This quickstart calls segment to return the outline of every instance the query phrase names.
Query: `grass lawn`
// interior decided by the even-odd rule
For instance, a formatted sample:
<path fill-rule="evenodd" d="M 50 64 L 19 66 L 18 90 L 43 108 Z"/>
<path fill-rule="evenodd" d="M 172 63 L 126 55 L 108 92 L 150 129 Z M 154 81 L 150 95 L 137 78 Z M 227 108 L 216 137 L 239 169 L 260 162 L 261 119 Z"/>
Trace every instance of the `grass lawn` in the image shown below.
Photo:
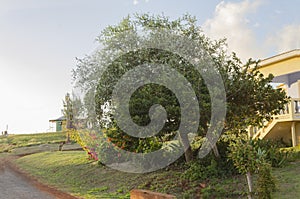
<path fill-rule="evenodd" d="M 278 182 L 279 186 L 279 190 L 274 194 L 274 198 L 283 199 L 300 198 L 300 161 L 296 161 L 298 162 L 294 162 L 288 163 L 288 165 L 282 168 L 276 169 L 274 169 L 274 174 Z"/>
<path fill-rule="evenodd" d="M 65 133 L 44 133 L 42 134 L 18 135 L 0 136 L 0 159 L 10 155 L 18 155 L 31 154 L 15 160 L 15 164 L 37 178 L 42 182 L 79 197 L 86 198 L 129 198 L 129 191 L 134 188 L 151 190 L 163 193 L 167 193 L 175 195 L 179 198 L 199 198 L 201 193 L 201 198 L 246 198 L 247 185 L 245 177 L 240 175 L 223 178 L 214 178 L 204 181 L 188 181 L 180 177 L 185 170 L 183 165 L 178 166 L 174 165 L 158 171 L 146 174 L 135 174 L 120 172 L 100 165 L 96 162 L 88 159 L 85 151 L 57 151 L 59 142 L 65 140 Z M 295 156 L 294 162 L 287 163 L 283 168 L 274 168 L 273 173 L 278 183 L 278 190 L 272 197 L 276 199 L 281 199 L 300 198 L 300 156 Z M 63 149 L 75 149 L 79 146 L 75 144 L 65 145 Z M 300 151 L 300 147 L 295 149 L 296 151 Z"/>
<path fill-rule="evenodd" d="M 10 152 L 12 149 L 22 147 L 38 145 L 45 144 L 49 144 L 58 143 L 63 141 L 67 139 L 65 133 L 59 132 L 55 132 L 53 133 L 48 133 L 28 134 L 9 135 L 7 136 L 0 136 L 0 153 L 3 152 Z"/>
<path fill-rule="evenodd" d="M 47 152 L 30 155 L 16 160 L 17 165 L 26 171 L 39 178 L 42 182 L 58 188 L 71 194 L 85 198 L 129 198 L 129 191 L 134 188 L 141 188 L 175 195 L 179 198 L 194 198 L 200 196 L 195 192 L 201 192 L 202 198 L 246 198 L 246 181 L 243 175 L 225 179 L 211 179 L 204 184 L 205 188 L 200 188 L 200 182 L 186 184 L 179 178 L 182 171 L 171 168 L 165 169 L 147 174 L 133 174 L 116 171 L 106 167 L 100 166 L 94 161 L 88 160 L 84 151 L 66 151 L 64 152 Z M 278 183 L 278 190 L 273 196 L 273 198 L 283 199 L 300 198 L 300 160 L 292 163 L 287 163 L 286 167 L 273 169 L 273 173 Z"/>
<path fill-rule="evenodd" d="M 66 152 L 48 152 L 35 154 L 23 157 L 17 160 L 17 165 L 24 169 L 26 171 L 40 178 L 43 182 L 56 187 L 64 191 L 72 193 L 74 195 L 86 198 L 129 198 L 128 191 L 138 186 L 139 178 L 142 178 L 142 175 L 137 175 L 119 172 L 100 166 L 94 161 L 88 160 L 85 152 L 81 151 L 70 151 Z"/>
<path fill-rule="evenodd" d="M 46 152 L 25 156 L 16 160 L 16 164 L 23 169 L 39 179 L 41 179 L 41 182 L 45 183 L 72 194 L 78 196 L 85 198 L 129 198 L 129 192 L 131 189 L 138 188 L 153 190 L 160 192 L 173 194 L 181 198 L 185 193 L 180 182 L 180 176 L 182 171 L 174 169 L 165 169 L 147 174 L 136 174 L 120 172 L 103 166 L 98 165 L 98 163 L 87 159 L 85 152 L 79 151 L 65 151 L 61 152 Z"/>

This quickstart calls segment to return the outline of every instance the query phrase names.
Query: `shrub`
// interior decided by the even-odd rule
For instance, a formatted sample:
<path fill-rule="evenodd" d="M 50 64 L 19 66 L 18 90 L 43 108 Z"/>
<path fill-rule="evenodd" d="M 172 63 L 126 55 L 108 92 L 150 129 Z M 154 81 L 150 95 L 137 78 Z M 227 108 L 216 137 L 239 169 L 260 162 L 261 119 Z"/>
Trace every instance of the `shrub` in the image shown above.
<path fill-rule="evenodd" d="M 188 169 L 184 171 L 181 177 L 181 178 L 189 181 L 193 181 L 204 180 L 208 178 L 209 177 L 207 172 L 206 171 L 206 167 L 198 162 L 196 161 L 194 161 L 188 164 Z"/>
<path fill-rule="evenodd" d="M 221 167 L 220 161 L 216 160 L 216 158 L 211 154 L 208 155 L 208 156 L 203 159 L 197 160 L 195 160 L 189 163 L 186 164 L 187 168 L 183 173 L 181 176 L 182 181 L 183 180 L 194 181 L 203 181 L 210 178 L 224 176 L 226 172 L 224 168 Z"/>
<path fill-rule="evenodd" d="M 262 165 L 261 166 L 258 175 L 257 184 L 257 188 L 256 188 L 258 196 L 259 199 L 270 199 L 272 198 L 271 195 L 276 189 L 276 185 L 275 180 L 271 174 L 271 165 L 269 164 L 264 164 Z"/>
<path fill-rule="evenodd" d="M 272 167 L 282 167 L 287 160 L 288 158 L 288 152 L 285 152 L 279 149 L 284 146 L 280 143 L 276 141 L 270 140 L 257 140 L 257 144 L 262 150 L 266 151 L 266 161 L 270 163 Z"/>
<path fill-rule="evenodd" d="M 257 191 L 259 195 L 259 198 L 266 199 L 271 197 L 271 193 L 275 190 L 275 182 L 273 179 L 271 172 L 270 157 L 273 157 L 278 151 L 273 148 L 272 144 L 268 145 L 270 143 L 266 142 L 259 140 L 252 140 L 246 137 L 241 137 L 232 142 L 229 148 L 230 153 L 229 154 L 229 158 L 233 160 L 235 166 L 241 174 L 246 174 L 249 190 L 249 194 L 248 196 L 250 199 L 254 192 L 253 188 L 252 175 L 254 173 L 258 173 L 259 177 L 258 182 Z"/>
<path fill-rule="evenodd" d="M 157 137 L 141 138 L 136 138 L 128 135 L 118 128 L 113 127 L 108 129 L 103 130 L 104 135 L 108 138 L 109 142 L 113 143 L 115 146 L 121 149 L 128 151 L 139 153 L 146 153 L 151 152 L 157 150 L 163 145 Z"/>
<path fill-rule="evenodd" d="M 300 159 L 300 151 L 299 146 L 297 147 L 284 148 L 280 149 L 281 152 L 286 154 L 287 158 L 286 157 L 286 161 L 292 162 L 296 161 Z"/>

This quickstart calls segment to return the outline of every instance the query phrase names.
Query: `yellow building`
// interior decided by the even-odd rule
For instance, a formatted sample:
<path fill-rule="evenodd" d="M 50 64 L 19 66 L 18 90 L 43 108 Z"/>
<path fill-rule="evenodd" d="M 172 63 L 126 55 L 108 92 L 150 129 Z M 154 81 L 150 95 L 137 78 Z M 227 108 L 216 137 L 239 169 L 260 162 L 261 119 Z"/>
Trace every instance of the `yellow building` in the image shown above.
<path fill-rule="evenodd" d="M 272 120 L 266 123 L 264 128 L 259 129 L 251 128 L 250 133 L 254 138 L 267 139 L 282 139 L 286 143 L 295 146 L 300 144 L 300 49 L 297 49 L 284 53 L 265 59 L 261 61 L 259 71 L 265 75 L 272 74 L 275 76 L 273 82 L 278 88 L 282 88 L 286 91 L 287 95 L 291 97 L 291 102 L 287 105 L 285 110 L 281 112 L 281 114 L 274 116 Z"/>

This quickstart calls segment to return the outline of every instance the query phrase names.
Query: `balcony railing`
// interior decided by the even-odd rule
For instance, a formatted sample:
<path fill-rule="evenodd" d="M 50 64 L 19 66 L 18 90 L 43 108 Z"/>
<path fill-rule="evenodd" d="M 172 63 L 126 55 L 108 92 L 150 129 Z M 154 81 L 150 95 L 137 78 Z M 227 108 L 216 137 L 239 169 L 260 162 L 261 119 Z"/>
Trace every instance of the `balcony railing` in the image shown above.
<path fill-rule="evenodd" d="M 275 126 L 277 122 L 296 121 L 300 121 L 300 98 L 292 98 L 290 102 L 287 104 L 286 104 L 284 109 L 280 111 L 281 112 L 277 115 L 274 115 L 272 119 L 269 121 L 264 121 L 264 128 L 252 127 L 249 128 L 249 132 L 251 137 L 258 137 L 261 135 L 265 135 Z"/>
<path fill-rule="evenodd" d="M 298 99 L 293 99 L 294 105 L 294 113 L 296 114 L 300 114 L 300 98 Z"/>
<path fill-rule="evenodd" d="M 286 104 L 285 109 L 283 110 L 281 110 L 280 114 L 274 116 L 273 119 L 278 120 L 300 120 L 300 98 L 292 98 L 290 102 L 291 103 Z"/>

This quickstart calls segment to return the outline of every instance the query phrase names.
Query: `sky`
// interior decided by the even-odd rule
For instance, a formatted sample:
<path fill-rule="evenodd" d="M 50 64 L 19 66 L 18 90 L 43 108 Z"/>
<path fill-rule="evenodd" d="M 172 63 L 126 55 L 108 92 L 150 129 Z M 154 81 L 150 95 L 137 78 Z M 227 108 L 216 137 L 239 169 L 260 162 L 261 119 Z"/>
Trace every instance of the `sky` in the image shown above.
<path fill-rule="evenodd" d="M 62 101 L 66 93 L 72 91 L 71 70 L 76 67 L 76 57 L 81 58 L 91 53 L 97 46 L 95 39 L 106 26 L 116 24 L 125 17 L 131 14 L 138 13 L 163 14 L 174 19 L 188 13 L 196 17 L 199 25 L 207 36 L 213 39 L 227 38 L 228 47 L 230 51 L 234 51 L 243 61 L 249 58 L 262 59 L 300 47 L 300 1 L 296 0 L 283 1 L 279 0 L 231 0 L 227 1 L 207 0 L 108 0 L 0 0 L 0 131 L 5 130 L 8 124 L 8 132 L 12 134 L 45 132 L 49 131 L 49 120 L 61 117 Z"/>

